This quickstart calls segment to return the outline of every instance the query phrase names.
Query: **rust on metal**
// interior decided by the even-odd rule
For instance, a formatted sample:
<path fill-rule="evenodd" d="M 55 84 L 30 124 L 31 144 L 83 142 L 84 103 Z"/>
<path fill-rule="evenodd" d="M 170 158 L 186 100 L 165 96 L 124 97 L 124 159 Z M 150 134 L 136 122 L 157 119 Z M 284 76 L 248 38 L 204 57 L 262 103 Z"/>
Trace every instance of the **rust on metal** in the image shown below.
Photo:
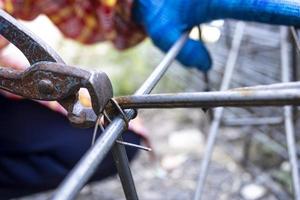
<path fill-rule="evenodd" d="M 77 68 L 65 65 L 63 61 L 56 52 L 40 39 L 28 30 L 12 17 L 4 11 L 0 9 L 0 34 L 17 47 L 25 56 L 31 65 L 28 69 L 22 72 L 7 68 L 0 68 L 0 88 L 15 94 L 31 99 L 51 101 L 57 101 L 67 110 L 69 120 L 77 126 L 82 127 L 89 127 L 94 124 L 98 115 L 103 111 L 104 107 L 112 97 L 112 86 L 110 81 L 106 74 L 102 72 L 97 72 L 93 73 Z M 92 104 L 92 108 L 86 108 L 80 104 L 78 96 L 79 88 L 86 88 L 91 96 Z"/>
<path fill-rule="evenodd" d="M 243 96 L 249 96 L 253 95 L 255 91 L 251 89 L 247 88 L 241 88 L 234 90 L 240 93 L 238 94 L 241 94 Z"/>

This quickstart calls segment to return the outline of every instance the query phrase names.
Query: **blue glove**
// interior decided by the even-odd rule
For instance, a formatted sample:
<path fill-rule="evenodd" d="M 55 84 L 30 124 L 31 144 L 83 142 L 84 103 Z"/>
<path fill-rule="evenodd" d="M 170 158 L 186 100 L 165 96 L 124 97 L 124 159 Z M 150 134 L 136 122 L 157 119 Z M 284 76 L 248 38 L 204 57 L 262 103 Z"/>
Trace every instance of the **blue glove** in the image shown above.
<path fill-rule="evenodd" d="M 135 4 L 133 10 L 135 21 L 144 26 L 148 34 L 151 38 L 156 46 L 166 52 L 179 38 L 182 34 L 196 25 L 216 19 L 223 19 L 228 18 L 274 24 L 291 25 L 300 26 L 300 0 L 135 0 Z M 186 66 L 195 67 L 200 70 L 205 71 L 209 70 L 212 62 L 208 52 L 204 45 L 201 42 L 189 39 L 177 57 L 180 62 Z"/>

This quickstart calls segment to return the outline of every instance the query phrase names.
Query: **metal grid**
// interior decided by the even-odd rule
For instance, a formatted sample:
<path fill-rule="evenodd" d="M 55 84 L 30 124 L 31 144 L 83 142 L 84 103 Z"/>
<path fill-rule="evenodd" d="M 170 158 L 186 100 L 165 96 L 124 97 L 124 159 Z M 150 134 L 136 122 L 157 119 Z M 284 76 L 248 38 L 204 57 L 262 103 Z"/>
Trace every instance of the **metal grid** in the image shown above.
<path fill-rule="evenodd" d="M 261 129 L 261 126 L 279 124 L 283 124 L 285 131 L 289 157 L 292 168 L 292 173 L 295 199 L 300 199 L 299 183 L 299 179 L 297 158 L 294 128 L 292 111 L 292 107 L 288 106 L 285 106 L 282 113 L 282 108 L 251 108 L 246 110 L 244 109 L 228 109 L 224 114 L 224 108 L 217 108 L 214 113 L 214 118 L 208 134 L 207 142 L 203 160 L 201 166 L 197 190 L 194 199 L 201 199 L 202 192 L 204 187 L 206 176 L 209 166 L 210 159 L 214 148 L 221 124 L 235 126 L 248 126 L 248 134 L 252 136 L 251 132 L 256 128 Z M 259 84 L 268 84 L 277 82 L 280 77 L 280 74 L 276 73 L 279 69 L 265 69 L 266 65 L 270 68 L 276 66 L 276 58 L 274 59 L 275 63 L 267 63 L 261 70 L 254 61 L 252 63 L 250 59 L 244 56 L 238 49 L 242 42 L 242 37 L 247 37 L 243 29 L 245 28 L 243 24 L 238 23 L 235 33 L 235 36 L 226 66 L 221 90 L 224 88 L 235 86 Z M 281 63 L 281 81 L 286 82 L 291 81 L 290 77 L 291 73 L 289 70 L 291 69 L 289 58 L 289 50 L 288 33 L 287 28 L 281 28 L 279 36 L 280 38 L 280 42 L 278 50 L 281 55 L 280 59 Z M 250 32 L 256 37 L 254 41 L 262 41 L 267 37 L 256 30 L 251 30 Z M 240 68 L 233 71 L 233 69 L 237 64 L 238 58 L 244 61 L 243 68 Z M 270 36 L 274 41 L 269 43 L 269 41 L 264 42 L 268 44 L 277 44 L 276 35 Z M 245 159 L 247 159 L 247 154 L 250 146 L 245 145 Z M 267 139 L 263 142 L 270 142 L 271 138 L 267 137 L 263 137 Z M 249 45 L 245 39 L 243 44 L 250 48 Z M 274 129 L 278 131 L 278 127 L 272 127 Z M 285 153 L 281 153 L 281 155 L 286 155 Z M 263 46 L 258 42 L 259 46 Z M 236 56 L 240 53 L 240 57 Z"/>
<path fill-rule="evenodd" d="M 122 117 L 118 115 L 97 140 L 95 144 L 85 155 L 67 177 L 54 194 L 53 199 L 73 199 L 87 182 L 110 149 L 112 148 L 118 171 L 121 180 L 125 195 L 127 199 L 138 199 L 128 163 L 127 157 L 123 145 L 114 142 L 118 139 L 121 140 L 120 136 L 126 125 Z M 217 108 L 214 112 L 214 116 L 208 137 L 206 149 L 201 167 L 198 186 L 195 195 L 195 199 L 200 199 L 204 185 L 211 155 L 219 132 L 219 128 L 221 124 L 234 125 L 244 125 L 251 126 L 275 124 L 284 122 L 286 131 L 286 135 L 288 143 L 289 157 L 293 170 L 293 182 L 295 195 L 295 199 L 300 199 L 299 184 L 299 179 L 296 153 L 295 138 L 293 129 L 292 110 L 292 106 L 286 106 L 283 108 L 259 108 L 261 113 L 267 114 L 259 117 L 261 118 L 253 117 L 253 113 L 257 112 L 257 108 L 243 109 L 231 109 Z M 247 34 L 245 24 L 239 21 L 235 26 L 230 52 L 228 56 L 224 74 L 222 70 L 218 69 L 210 75 L 210 79 L 217 80 L 220 76 L 224 76 L 220 90 L 226 94 L 229 87 L 246 86 L 275 83 L 280 81 L 280 74 L 273 70 L 264 68 L 264 66 L 269 66 L 273 64 L 267 63 L 262 67 L 235 69 L 237 59 L 243 59 L 250 66 L 254 64 L 249 56 L 239 57 L 244 48 L 240 49 L 242 42 L 247 42 Z M 181 48 L 185 42 L 187 35 L 186 33 L 172 48 L 154 71 L 134 95 L 140 95 L 149 94 L 165 73 Z M 281 49 L 282 71 L 282 82 L 289 82 L 289 56 L 287 36 L 287 28 L 281 28 L 281 38 L 280 43 Z M 271 92 L 286 87 L 291 87 L 287 84 L 257 88 L 259 87 L 250 88 L 258 91 L 262 89 L 271 89 Z M 276 38 L 270 38 L 274 42 L 264 41 L 262 37 L 255 41 L 262 43 L 276 44 Z M 132 118 L 135 114 L 135 110 L 125 110 L 127 117 Z M 240 76 L 236 76 L 232 79 L 233 73 L 239 73 L 242 71 L 247 78 Z M 255 44 L 249 43 L 246 48 L 252 48 L 255 52 Z M 208 107 L 223 106 L 212 102 L 210 106 L 206 105 Z M 175 100 L 171 98 L 165 105 L 170 105 Z M 242 115 L 247 118 L 236 120 L 235 118 Z M 249 77 L 261 77 L 258 81 L 253 79 L 249 79 Z M 279 102 L 277 98 L 274 104 L 278 106 Z M 159 95 L 160 105 L 163 98 Z M 292 90 L 290 94 L 295 94 L 296 90 Z M 227 120 L 223 120 L 223 113 Z M 253 98 L 248 99 L 253 103 Z M 151 100 L 147 102 L 149 107 Z M 287 102 L 281 102 L 281 106 Z M 187 104 L 181 104 L 183 108 Z M 271 102 L 262 103 L 267 105 Z M 293 30 L 295 37 L 297 33 Z M 284 114 L 282 117 L 282 110 L 284 110 Z M 224 52 L 224 59 L 227 55 Z M 214 62 L 219 62 L 216 58 Z M 266 72 L 269 76 L 264 76 Z M 222 97 L 222 93 L 217 93 Z M 153 105 L 154 108 L 159 105 Z M 200 99 L 204 96 L 200 95 Z M 259 126 L 258 129 L 263 129 Z M 140 96 L 141 98 L 146 96 Z"/>

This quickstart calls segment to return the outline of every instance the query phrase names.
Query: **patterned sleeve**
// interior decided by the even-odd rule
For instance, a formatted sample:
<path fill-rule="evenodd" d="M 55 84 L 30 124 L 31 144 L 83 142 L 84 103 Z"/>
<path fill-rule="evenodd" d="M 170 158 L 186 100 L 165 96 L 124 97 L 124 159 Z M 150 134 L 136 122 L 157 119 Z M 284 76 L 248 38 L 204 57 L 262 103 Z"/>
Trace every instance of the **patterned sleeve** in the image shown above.
<path fill-rule="evenodd" d="M 106 40 L 112 41 L 116 48 L 123 49 L 133 46 L 141 41 L 145 38 L 145 33 L 142 27 L 134 23 L 131 16 L 131 12 L 133 0 L 0 0 L 3 5 L 3 9 L 15 17 L 25 20 L 31 20 L 35 18 L 40 14 L 45 14 L 60 30 L 66 37 L 73 39 L 85 44 L 94 44 L 94 43 Z"/>

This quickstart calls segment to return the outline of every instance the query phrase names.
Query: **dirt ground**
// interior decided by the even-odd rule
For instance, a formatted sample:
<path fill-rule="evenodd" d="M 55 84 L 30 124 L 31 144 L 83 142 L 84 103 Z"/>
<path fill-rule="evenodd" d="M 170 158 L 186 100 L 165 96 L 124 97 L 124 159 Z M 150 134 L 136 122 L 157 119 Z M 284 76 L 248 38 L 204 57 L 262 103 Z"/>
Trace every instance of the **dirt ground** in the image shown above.
<path fill-rule="evenodd" d="M 132 164 L 132 172 L 140 199 L 151 200 L 158 200 L 162 199 L 171 200 L 175 200 L 192 199 L 195 190 L 204 144 L 204 135 L 201 130 L 205 125 L 207 120 L 201 110 L 181 109 L 176 109 L 172 110 L 166 110 L 157 112 L 157 110 L 145 110 L 140 113 L 148 130 L 156 156 L 155 160 L 151 159 L 149 153 L 141 151 Z M 246 185 L 251 184 L 256 184 L 250 174 L 246 172 L 234 161 L 230 151 L 225 143 L 224 138 L 220 138 L 219 142 L 215 149 L 212 162 L 209 170 L 208 177 L 205 189 L 203 193 L 203 199 L 244 199 L 241 193 L 242 188 Z M 77 199 L 84 199 L 120 200 L 125 198 L 118 177 L 111 177 L 105 181 L 89 185 L 84 188 Z M 239 131 L 235 129 L 222 129 L 223 136 L 238 137 Z M 49 193 L 36 195 L 26 198 L 21 198 L 24 200 L 34 200 L 45 199 L 51 192 Z M 268 193 L 267 189 L 258 184 L 263 191 L 262 199 L 277 199 Z M 236 143 L 234 151 L 238 154 L 242 151 L 241 147 Z"/>

